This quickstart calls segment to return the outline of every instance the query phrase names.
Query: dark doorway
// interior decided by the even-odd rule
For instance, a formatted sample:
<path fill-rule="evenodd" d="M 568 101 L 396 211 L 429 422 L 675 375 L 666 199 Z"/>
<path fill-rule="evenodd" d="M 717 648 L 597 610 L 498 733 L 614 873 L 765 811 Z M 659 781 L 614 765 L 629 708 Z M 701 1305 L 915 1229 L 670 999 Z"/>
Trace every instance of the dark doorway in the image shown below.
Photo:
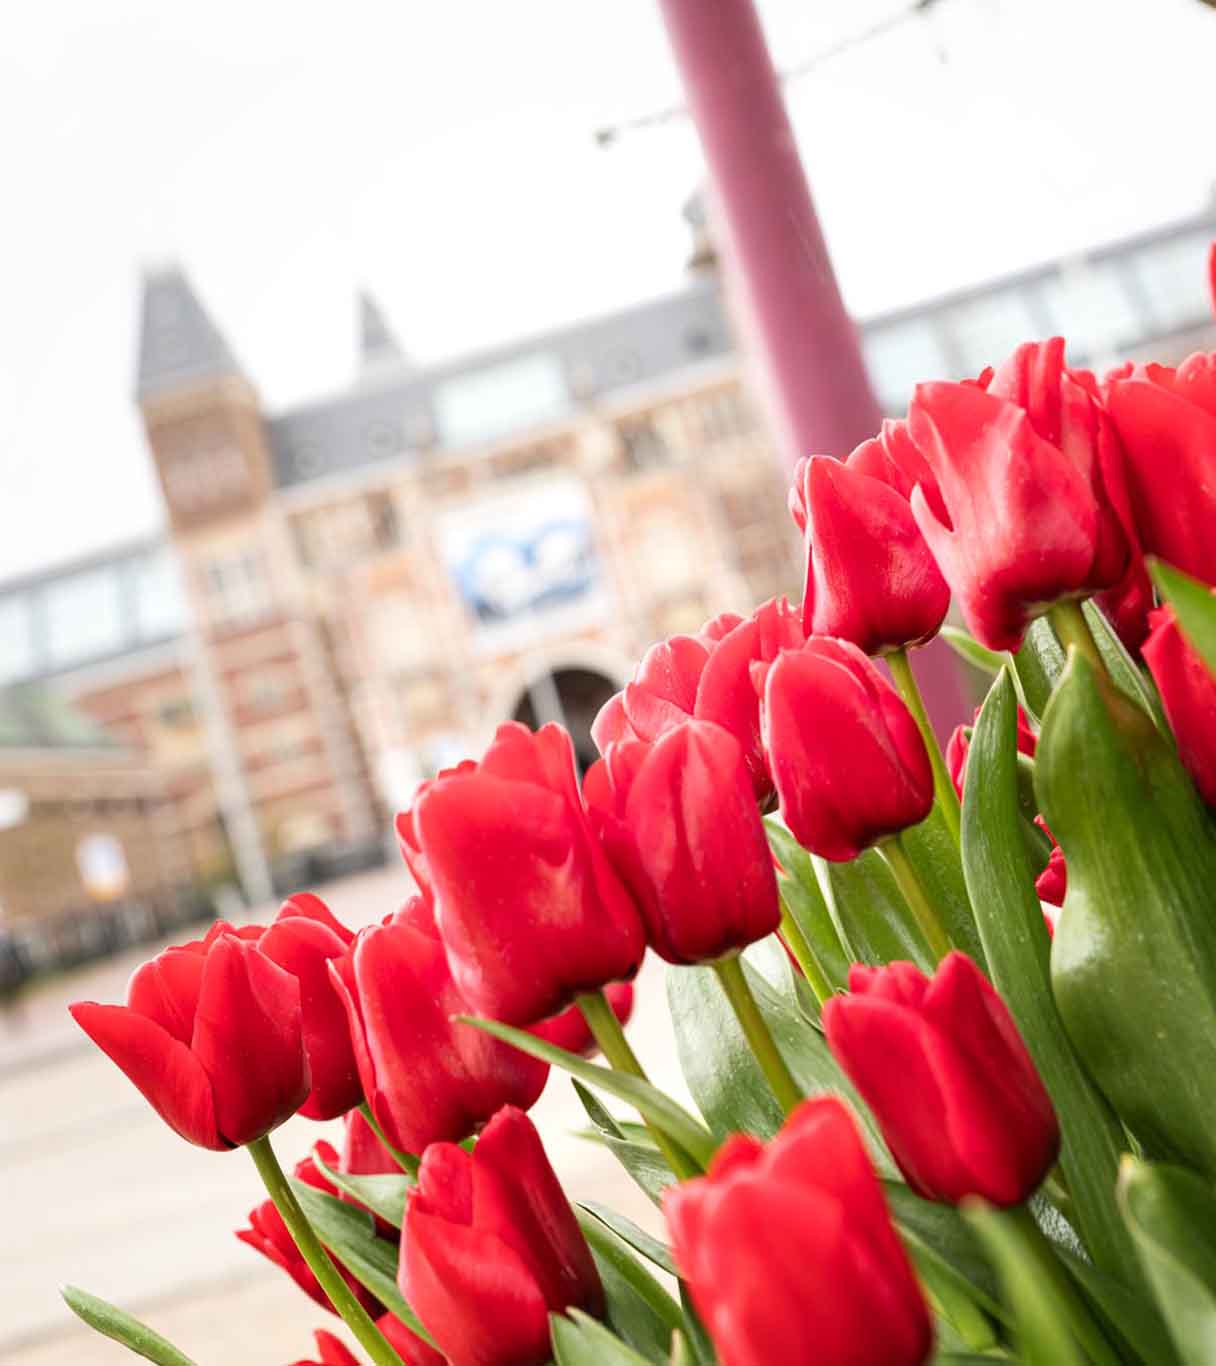
<path fill-rule="evenodd" d="M 522 695 L 512 718 L 534 729 L 550 721 L 557 721 L 564 725 L 572 736 L 580 777 L 598 756 L 590 731 L 591 724 L 600 709 L 619 688 L 611 678 L 594 670 L 578 668 L 560 668 L 535 680 Z"/>

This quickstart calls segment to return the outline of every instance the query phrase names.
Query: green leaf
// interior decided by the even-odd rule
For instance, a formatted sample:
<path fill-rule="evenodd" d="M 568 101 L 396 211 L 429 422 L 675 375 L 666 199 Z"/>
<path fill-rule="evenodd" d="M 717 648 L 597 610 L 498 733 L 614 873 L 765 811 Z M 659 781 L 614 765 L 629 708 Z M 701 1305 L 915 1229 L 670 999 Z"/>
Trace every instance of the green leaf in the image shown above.
<path fill-rule="evenodd" d="M 653 1360 L 664 1361 L 669 1351 L 672 1332 L 684 1324 L 680 1307 L 666 1290 L 634 1256 L 626 1242 L 596 1216 L 576 1207 L 576 1217 L 591 1249 L 604 1286 L 609 1324 L 628 1344 Z"/>
<path fill-rule="evenodd" d="M 1173 607 L 1181 630 L 1212 673 L 1216 676 L 1216 600 L 1209 586 L 1158 559 L 1149 559 L 1147 563 L 1152 578 L 1163 598 Z"/>
<path fill-rule="evenodd" d="M 1104 664 L 1117 687 L 1140 706 L 1164 734 L 1170 733 L 1158 693 L 1148 677 L 1132 658 L 1106 617 L 1091 599 L 1082 603 L 1082 611 Z"/>
<path fill-rule="evenodd" d="M 688 1339 L 681 1331 L 673 1334 L 670 1361 L 670 1366 L 696 1366 L 696 1358 Z"/>
<path fill-rule="evenodd" d="M 568 1317 L 555 1314 L 550 1317 L 551 1338 L 557 1366 L 650 1366 L 651 1362 L 663 1358 L 650 1358 L 641 1355 L 623 1342 L 601 1323 L 577 1309 L 571 1309 Z"/>
<path fill-rule="evenodd" d="M 1087 1075 L 1065 1033 L 1052 994 L 1049 973 L 1050 942 L 1034 884 L 1034 873 L 1021 832 L 1017 789 L 1016 696 L 1008 674 L 997 678 L 979 716 L 970 746 L 963 807 L 962 842 L 964 870 L 993 981 L 1008 1006 L 1053 1100 L 1062 1133 L 1061 1163 L 1074 1198 L 1078 1224 L 1096 1263 L 1123 1281 L 1134 1285 L 1139 1279 L 1138 1265 L 1114 1201 L 1114 1184 L 1125 1140 L 1120 1124 Z"/>
<path fill-rule="evenodd" d="M 711 1160 L 716 1144 L 703 1126 L 674 1101 L 645 1080 L 598 1065 L 527 1033 L 496 1021 L 461 1015 L 454 1017 L 570 1073 L 581 1080 L 631 1104 L 643 1117 L 663 1132 L 703 1167 Z"/>
<path fill-rule="evenodd" d="M 1044 813 L 1069 865 L 1067 892 L 1051 953 L 1053 989 L 1065 1027 L 1087 1068 L 1125 1122 L 1153 1155 L 1179 1158 L 1216 1177 L 1216 918 L 1213 914 L 1213 889 L 1216 885 L 1216 829 L 1170 743 L 1134 705 L 1108 685 L 1076 651 L 1044 718 L 1035 775 Z"/>
<path fill-rule="evenodd" d="M 318 1170 L 338 1189 L 396 1228 L 400 1228 L 403 1224 L 405 1200 L 409 1191 L 415 1184 L 414 1180 L 403 1173 L 399 1174 L 356 1175 L 343 1173 L 326 1165 L 322 1158 L 314 1151 L 313 1160 Z"/>
<path fill-rule="evenodd" d="M 1029 1237 L 1023 1233 L 1017 1221 L 1005 1213 L 978 1205 L 966 1210 L 964 1215 L 983 1241 L 999 1271 L 1008 1303 L 1015 1319 L 1020 1360 L 1027 1366 L 1086 1366 L 1087 1359 L 1081 1352 L 1052 1277 L 1046 1273 Z"/>
<path fill-rule="evenodd" d="M 844 990 L 847 986 L 850 955 L 841 939 L 820 887 L 811 857 L 796 841 L 777 814 L 765 816 L 765 826 L 770 846 L 783 871 L 778 873 L 778 883 L 783 903 L 809 945 L 824 977 L 834 990 Z"/>
<path fill-rule="evenodd" d="M 1032 622 L 1026 633 L 1022 647 L 1011 656 L 1018 681 L 1022 704 L 1030 716 L 1036 720 L 1042 717 L 1055 685 L 1065 666 L 1065 655 L 1047 618 L 1041 617 Z"/>
<path fill-rule="evenodd" d="M 670 1252 L 666 1245 L 643 1230 L 626 1217 L 596 1202 L 580 1202 L 580 1208 L 604 1224 L 633 1249 L 662 1270 L 673 1276 L 678 1275 Z"/>
<path fill-rule="evenodd" d="M 997 1279 L 978 1239 L 955 1208 L 922 1199 L 901 1182 L 886 1179 L 883 1183 L 884 1193 L 893 1219 L 914 1256 L 919 1249 L 929 1253 L 952 1271 L 960 1286 L 983 1309 L 999 1318 L 1004 1317 Z"/>
<path fill-rule="evenodd" d="M 943 625 L 939 633 L 951 648 L 966 662 L 990 676 L 995 676 L 1010 661 L 1010 656 L 1005 652 L 992 651 L 981 645 L 966 630 L 948 625 Z"/>
<path fill-rule="evenodd" d="M 958 846 L 945 821 L 939 804 L 935 804 L 926 820 L 902 832 L 900 841 L 906 854 L 911 859 L 929 900 L 938 914 L 953 944 L 983 966 L 985 962 L 983 949 L 969 898 Z"/>
<path fill-rule="evenodd" d="M 424 1341 L 434 1346 L 430 1335 L 402 1296 L 397 1284 L 398 1247 L 376 1236 L 371 1215 L 292 1177 L 291 1187 L 305 1214 L 321 1242 L 350 1272 L 355 1278 Z"/>
<path fill-rule="evenodd" d="M 819 884 L 841 942 L 855 961 L 875 965 L 902 959 L 912 961 L 927 971 L 933 971 L 934 958 L 917 927 L 912 923 L 907 905 L 889 868 L 878 852 L 871 848 L 850 862 L 831 862 L 816 856 L 811 856 Z"/>
<path fill-rule="evenodd" d="M 1146 1293 L 1134 1293 L 1095 1267 L 1085 1258 L 1057 1245 L 1055 1252 L 1092 1303 L 1115 1332 L 1141 1360 L 1151 1366 L 1178 1366 L 1178 1357 L 1156 1305 Z"/>
<path fill-rule="evenodd" d="M 61 1288 L 61 1294 L 68 1307 L 84 1322 L 100 1334 L 125 1346 L 133 1353 L 160 1366 L 197 1366 L 193 1361 L 159 1334 L 125 1311 L 75 1286 L 67 1285 Z"/>
<path fill-rule="evenodd" d="M 637 1137 L 621 1140 L 594 1128 L 573 1131 L 577 1137 L 607 1148 L 618 1160 L 638 1186 L 654 1204 L 660 1205 L 663 1190 L 677 1179 L 645 1130 L 639 1125 Z"/>
<path fill-rule="evenodd" d="M 1216 1358 L 1216 1196 L 1202 1180 L 1184 1169 L 1148 1163 L 1128 1157 L 1120 1174 L 1119 1201 L 1147 1274 L 1174 1341 L 1186 1366 L 1209 1366 Z"/>
<path fill-rule="evenodd" d="M 682 1070 L 692 1096 L 718 1137 L 741 1131 L 770 1139 L 780 1128 L 785 1118 L 755 1059 L 712 967 L 667 966 L 668 1002 Z M 743 972 L 776 1044 L 804 1095 L 834 1093 L 844 1097 L 857 1113 L 875 1161 L 883 1172 L 894 1171 L 869 1113 L 832 1056 L 821 1033 L 810 1024 L 802 1013 L 776 995 L 745 962 Z"/>
<path fill-rule="evenodd" d="M 709 1335 L 692 1302 L 685 1283 L 681 1282 L 679 1287 L 681 1304 L 684 1312 L 686 1337 L 698 1366 L 717 1366 L 717 1355 Z"/>

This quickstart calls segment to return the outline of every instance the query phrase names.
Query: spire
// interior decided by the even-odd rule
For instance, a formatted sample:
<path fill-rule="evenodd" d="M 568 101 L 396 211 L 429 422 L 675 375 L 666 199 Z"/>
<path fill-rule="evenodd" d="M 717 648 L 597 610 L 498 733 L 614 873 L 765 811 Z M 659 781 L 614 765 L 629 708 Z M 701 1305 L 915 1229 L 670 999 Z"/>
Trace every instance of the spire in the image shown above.
<path fill-rule="evenodd" d="M 235 357 L 194 292 L 182 269 L 175 263 L 146 270 L 144 274 L 138 363 L 137 398 L 144 398 L 202 380 L 243 373 Z"/>
<path fill-rule="evenodd" d="M 406 358 L 379 305 L 369 292 L 361 291 L 358 296 L 359 316 L 359 356 L 361 368 L 364 372 L 390 364 L 399 367 L 406 364 Z"/>

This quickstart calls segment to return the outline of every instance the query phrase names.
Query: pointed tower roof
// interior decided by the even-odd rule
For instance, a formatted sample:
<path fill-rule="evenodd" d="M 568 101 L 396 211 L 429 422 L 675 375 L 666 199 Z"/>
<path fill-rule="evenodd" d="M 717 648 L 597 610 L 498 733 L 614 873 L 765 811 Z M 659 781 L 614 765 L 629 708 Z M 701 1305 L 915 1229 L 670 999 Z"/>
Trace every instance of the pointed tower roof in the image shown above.
<path fill-rule="evenodd" d="M 359 322 L 359 354 L 360 366 L 363 371 L 382 368 L 388 363 L 399 368 L 407 364 L 406 358 L 378 303 L 370 293 L 365 290 L 358 294 Z"/>
<path fill-rule="evenodd" d="M 141 399 L 201 380 L 243 373 L 233 353 L 198 298 L 180 266 L 171 264 L 148 269 L 144 273 L 136 394 Z"/>

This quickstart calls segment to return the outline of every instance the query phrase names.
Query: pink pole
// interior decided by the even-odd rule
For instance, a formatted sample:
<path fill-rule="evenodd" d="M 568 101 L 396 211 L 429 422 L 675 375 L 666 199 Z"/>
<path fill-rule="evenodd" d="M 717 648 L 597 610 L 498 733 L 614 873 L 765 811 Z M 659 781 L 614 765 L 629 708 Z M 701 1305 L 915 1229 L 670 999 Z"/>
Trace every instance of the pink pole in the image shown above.
<path fill-rule="evenodd" d="M 744 326 L 758 353 L 759 368 L 782 456 L 791 468 L 801 455 L 832 454 L 841 457 L 877 430 L 882 416 L 870 385 L 855 328 L 846 311 L 831 264 L 760 22 L 751 0 L 660 0 L 660 6 L 707 162 L 730 261 L 739 279 Z"/>
<path fill-rule="evenodd" d="M 830 454 L 843 459 L 854 446 L 877 431 L 882 415 L 870 384 L 856 329 L 845 309 L 753 0 L 658 0 L 708 166 L 725 251 L 728 283 L 740 306 L 741 323 L 754 356 L 782 458 L 790 470 L 801 455 Z M 934 726 L 942 735 L 964 715 L 958 668 L 946 646 L 937 643 L 917 653 L 916 667 Z"/>

